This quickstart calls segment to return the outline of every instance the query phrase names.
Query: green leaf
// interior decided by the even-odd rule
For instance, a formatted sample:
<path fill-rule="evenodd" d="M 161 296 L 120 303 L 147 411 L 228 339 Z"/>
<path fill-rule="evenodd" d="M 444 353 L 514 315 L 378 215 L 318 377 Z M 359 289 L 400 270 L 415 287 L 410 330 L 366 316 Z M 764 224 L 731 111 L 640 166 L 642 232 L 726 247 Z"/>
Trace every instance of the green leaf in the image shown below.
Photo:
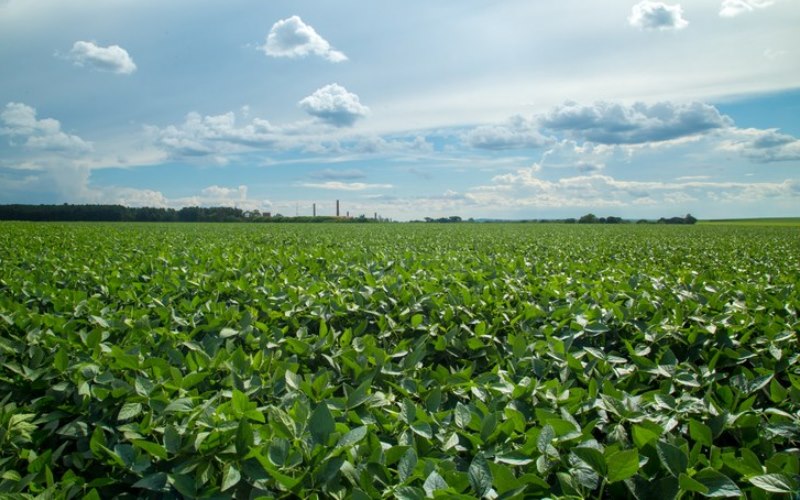
<path fill-rule="evenodd" d="M 689 421 L 690 436 L 697 442 L 708 447 L 712 446 L 713 439 L 710 427 L 696 420 L 692 419 Z"/>
<path fill-rule="evenodd" d="M 298 375 L 290 370 L 286 370 L 284 377 L 287 386 L 294 390 L 299 390 L 302 382 L 302 378 Z"/>
<path fill-rule="evenodd" d="M 334 456 L 322 463 L 314 472 L 314 477 L 317 482 L 324 484 L 332 482 L 339 474 L 341 468 L 346 459 L 341 456 Z"/>
<path fill-rule="evenodd" d="M 411 320 L 411 324 L 412 328 L 415 328 L 422 324 L 424 317 L 422 314 L 416 314 L 412 316 Z"/>
<path fill-rule="evenodd" d="M 495 431 L 497 430 L 497 413 L 489 413 L 485 417 L 481 423 L 481 427 L 480 436 L 483 441 L 487 442 Z"/>
<path fill-rule="evenodd" d="M 107 447 L 107 443 L 102 427 L 98 426 L 94 428 L 89 444 L 90 449 L 95 457 L 102 457 L 105 452 L 111 453 L 110 452 Z"/>
<path fill-rule="evenodd" d="M 687 492 L 694 492 L 702 494 L 707 494 L 709 490 L 705 485 L 685 474 L 681 473 L 678 479 L 679 483 L 680 489 Z"/>
<path fill-rule="evenodd" d="M 226 338 L 233 337 L 239 334 L 240 333 L 236 330 L 231 328 L 225 327 L 220 330 L 219 337 L 224 339 Z"/>
<path fill-rule="evenodd" d="M 709 491 L 703 495 L 709 497 L 739 497 L 742 493 L 735 483 L 725 475 L 711 468 L 706 468 L 694 475 L 693 479 L 704 485 Z"/>
<path fill-rule="evenodd" d="M 221 489 L 223 492 L 233 487 L 238 484 L 241 478 L 241 475 L 237 468 L 232 465 L 228 465 L 225 469 L 222 482 Z"/>
<path fill-rule="evenodd" d="M 485 458 L 482 454 L 478 454 L 473 459 L 468 469 L 469 484 L 479 497 L 485 496 L 492 489 L 492 475 L 488 464 Z"/>
<path fill-rule="evenodd" d="M 669 473 L 675 477 L 679 477 L 680 474 L 686 472 L 688 465 L 688 457 L 680 448 L 660 440 L 656 445 L 657 453 L 660 460 Z"/>
<path fill-rule="evenodd" d="M 524 489 L 524 485 L 514 474 L 511 468 L 498 463 L 489 462 L 489 466 L 492 472 L 493 486 L 498 493 L 501 494 L 514 490 L 520 489 Z"/>
<path fill-rule="evenodd" d="M 150 454 L 152 456 L 166 460 L 168 457 L 167 449 L 159 444 L 153 442 L 142 440 L 134 440 L 132 442 L 134 446 L 143 450 Z"/>
<path fill-rule="evenodd" d="M 139 415 L 142 411 L 142 405 L 139 403 L 125 403 L 120 410 L 117 417 L 117 421 L 122 421 L 129 420 Z"/>
<path fill-rule="evenodd" d="M 194 406 L 192 400 L 188 398 L 180 398 L 170 403 L 164 410 L 165 413 L 184 413 L 192 411 Z"/>
<path fill-rule="evenodd" d="M 69 366 L 69 362 L 67 350 L 63 348 L 59 348 L 54 357 L 54 367 L 60 372 L 66 371 Z"/>
<path fill-rule="evenodd" d="M 634 425 L 632 429 L 632 435 L 634 443 L 637 448 L 641 449 L 649 443 L 658 440 L 661 434 L 661 431 L 656 431 L 652 426 Z"/>
<path fill-rule="evenodd" d="M 400 500 L 423 500 L 426 496 L 424 491 L 418 488 L 409 486 L 402 486 L 393 491 L 394 497 Z"/>
<path fill-rule="evenodd" d="M 367 426 L 361 426 L 351 430 L 341 437 L 337 443 L 337 447 L 349 447 L 357 443 L 366 437 L 367 433 Z"/>
<path fill-rule="evenodd" d="M 167 485 L 167 481 L 168 477 L 166 473 L 162 472 L 158 472 L 153 474 L 146 476 L 133 484 L 132 487 L 135 488 L 145 489 L 151 491 L 160 492 L 164 492 L 168 490 Z"/>
<path fill-rule="evenodd" d="M 527 455 L 519 452 L 511 452 L 500 455 L 496 455 L 495 460 L 498 462 L 503 463 L 514 466 L 522 466 L 527 465 L 535 461 Z"/>
<path fill-rule="evenodd" d="M 99 494 L 96 489 L 91 489 L 87 494 L 82 497 L 82 500 L 101 500 L 101 498 Z"/>
<path fill-rule="evenodd" d="M 106 329 L 110 328 L 110 326 L 106 319 L 105 319 L 101 317 L 92 315 L 91 317 L 90 315 L 90 322 L 95 324 L 100 327 Z"/>
<path fill-rule="evenodd" d="M 268 457 L 271 463 L 279 467 L 284 466 L 288 458 L 290 445 L 289 440 L 284 438 L 273 438 L 273 439 L 269 446 L 268 453 Z"/>
<path fill-rule="evenodd" d="M 456 404 L 454 420 L 457 426 L 462 429 L 468 426 L 472 418 L 472 414 L 468 406 L 464 405 L 460 402 Z"/>
<path fill-rule="evenodd" d="M 398 475 L 401 482 L 404 482 L 413 475 L 418 459 L 416 451 L 412 448 L 409 448 L 402 456 L 398 464 Z"/>
<path fill-rule="evenodd" d="M 164 432 L 164 445 L 168 452 L 172 454 L 176 454 L 179 452 L 181 445 L 181 439 L 180 435 L 175 427 L 171 425 L 166 425 Z"/>
<path fill-rule="evenodd" d="M 639 469 L 639 459 L 638 450 L 634 449 L 618 451 L 607 457 L 607 479 L 609 483 L 613 483 L 627 479 L 635 475 Z"/>
<path fill-rule="evenodd" d="M 244 456 L 248 454 L 254 442 L 255 437 L 251 426 L 247 419 L 241 419 L 238 425 L 234 443 L 238 456 Z"/>
<path fill-rule="evenodd" d="M 595 472 L 601 477 L 605 477 L 608 471 L 605 456 L 599 450 L 588 447 L 582 447 L 575 447 L 569 450 L 584 462 Z"/>
<path fill-rule="evenodd" d="M 430 424 L 423 422 L 417 422 L 411 425 L 411 429 L 414 433 L 419 435 L 427 439 L 432 439 L 433 435 L 433 432 Z"/>
<path fill-rule="evenodd" d="M 553 427 L 549 425 L 545 425 L 541 430 L 537 439 L 537 448 L 540 453 L 546 454 L 551 443 L 553 439 L 555 439 L 556 435 Z"/>
<path fill-rule="evenodd" d="M 369 388 L 371 387 L 372 379 L 367 379 L 354 390 L 348 395 L 347 404 L 347 409 L 351 410 L 363 404 L 370 399 L 370 395 L 368 393 Z"/>
<path fill-rule="evenodd" d="M 322 402 L 315 409 L 310 416 L 309 425 L 310 432 L 317 443 L 326 444 L 329 436 L 335 431 L 335 421 L 326 403 Z"/>
<path fill-rule="evenodd" d="M 232 393 L 232 407 L 238 415 L 243 415 L 251 409 L 251 404 L 247 395 L 240 391 L 235 389 Z"/>
<path fill-rule="evenodd" d="M 773 374 L 757 377 L 752 380 L 748 381 L 746 387 L 746 393 L 750 394 L 757 391 L 766 386 L 767 386 L 774 376 Z"/>
<path fill-rule="evenodd" d="M 2 474 L 0 474 L 0 478 L 6 480 L 14 482 L 19 482 L 22 478 L 22 476 L 16 471 L 11 470 L 7 470 L 2 472 Z"/>
<path fill-rule="evenodd" d="M 427 497 L 432 498 L 434 497 L 434 491 L 446 489 L 449 487 L 445 480 L 435 471 L 432 471 L 428 476 L 425 481 L 423 485 L 423 490 L 424 488 Z"/>
<path fill-rule="evenodd" d="M 748 478 L 748 481 L 760 489 L 773 493 L 786 493 L 788 494 L 797 493 L 800 488 L 797 482 L 790 475 L 779 473 L 772 473 L 755 476 Z"/>

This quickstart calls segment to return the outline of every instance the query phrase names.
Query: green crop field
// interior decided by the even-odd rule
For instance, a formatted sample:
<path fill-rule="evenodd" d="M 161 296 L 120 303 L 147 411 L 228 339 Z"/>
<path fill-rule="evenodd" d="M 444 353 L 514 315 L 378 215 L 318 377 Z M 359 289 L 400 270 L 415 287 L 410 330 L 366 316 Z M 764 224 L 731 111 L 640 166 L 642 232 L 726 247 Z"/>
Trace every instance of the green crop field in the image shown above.
<path fill-rule="evenodd" d="M 721 225 L 725 224 L 736 225 L 767 226 L 792 226 L 800 229 L 800 218 L 765 218 L 743 219 L 724 219 L 701 221 L 699 223 L 704 225 L 706 224 Z"/>
<path fill-rule="evenodd" d="M 0 227 L 0 496 L 55 498 L 149 497 L 154 498 L 693 498 L 698 497 L 795 498 L 800 484 L 800 290 L 800 232 L 796 226 L 718 225 L 678 226 L 632 225 L 606 226 L 523 224 L 231 225 L 2 223 Z"/>

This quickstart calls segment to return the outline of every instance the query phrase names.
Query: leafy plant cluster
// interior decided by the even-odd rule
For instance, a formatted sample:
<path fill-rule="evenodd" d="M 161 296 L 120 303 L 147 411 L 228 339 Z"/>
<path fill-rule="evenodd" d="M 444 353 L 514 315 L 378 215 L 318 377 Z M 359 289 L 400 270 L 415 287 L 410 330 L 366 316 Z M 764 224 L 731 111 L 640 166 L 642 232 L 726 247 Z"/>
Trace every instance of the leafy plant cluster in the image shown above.
<path fill-rule="evenodd" d="M 29 497 L 272 498 L 663 498 L 792 496 L 798 492 L 800 425 L 799 319 L 800 243 L 795 228 L 533 225 L 429 225 L 333 226 L 41 224 L 1 223 L 0 228 L 0 494 Z"/>

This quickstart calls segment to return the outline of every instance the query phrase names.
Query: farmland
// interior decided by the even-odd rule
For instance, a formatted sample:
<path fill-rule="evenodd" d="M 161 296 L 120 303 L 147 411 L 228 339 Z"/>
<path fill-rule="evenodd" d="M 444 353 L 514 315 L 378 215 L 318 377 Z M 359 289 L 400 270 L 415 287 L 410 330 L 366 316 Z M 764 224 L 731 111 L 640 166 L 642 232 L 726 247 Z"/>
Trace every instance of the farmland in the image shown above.
<path fill-rule="evenodd" d="M 420 225 L 66 224 L 1 223 L 0 228 L 0 493 L 33 496 L 192 498 L 459 498 L 662 498 L 727 497 L 770 498 L 798 490 L 800 431 L 800 234 L 797 227 L 717 225 L 688 227 L 489 224 Z"/>

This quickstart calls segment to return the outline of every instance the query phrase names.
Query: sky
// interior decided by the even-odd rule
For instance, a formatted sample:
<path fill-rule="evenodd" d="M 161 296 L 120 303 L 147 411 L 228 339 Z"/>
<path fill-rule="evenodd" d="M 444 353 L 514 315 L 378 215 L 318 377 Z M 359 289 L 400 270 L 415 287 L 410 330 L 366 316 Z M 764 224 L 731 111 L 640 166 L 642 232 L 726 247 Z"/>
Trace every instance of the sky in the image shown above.
<path fill-rule="evenodd" d="M 0 203 L 105 203 L 155 207 L 224 206 L 288 215 L 332 215 L 338 198 L 343 213 L 404 220 L 449 216 L 515 219 L 578 217 L 587 213 L 636 219 L 692 215 L 701 219 L 800 215 L 800 0 L 586 1 L 503 0 L 371 1 L 129 0 L 0 0 Z"/>

